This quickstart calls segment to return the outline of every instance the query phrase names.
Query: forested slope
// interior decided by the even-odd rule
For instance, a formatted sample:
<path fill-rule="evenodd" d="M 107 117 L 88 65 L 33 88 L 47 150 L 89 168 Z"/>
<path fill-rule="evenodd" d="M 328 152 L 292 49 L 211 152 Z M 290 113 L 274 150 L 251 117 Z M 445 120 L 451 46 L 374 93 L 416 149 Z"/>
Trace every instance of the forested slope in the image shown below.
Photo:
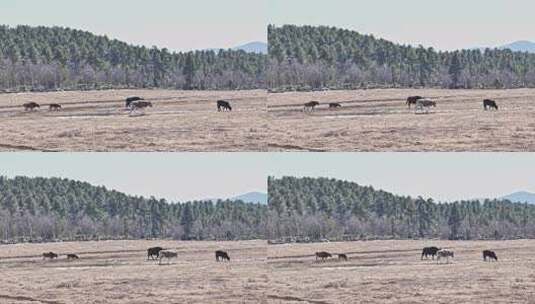
<path fill-rule="evenodd" d="M 316 240 L 321 238 L 340 239 L 344 237 L 355 238 L 437 238 L 452 239 L 531 238 L 535 237 L 535 205 L 515 203 L 505 200 L 488 200 L 482 201 L 470 200 L 447 203 L 436 203 L 431 199 L 415 198 L 395 195 L 369 186 L 364 187 L 352 182 L 323 178 L 300 178 L 290 177 L 276 178 L 270 177 L 268 181 L 270 220 L 267 233 L 270 238 L 294 236 L 308 237 Z"/>
<path fill-rule="evenodd" d="M 478 49 L 443 52 L 421 46 L 417 47 L 397 44 L 369 35 L 363 35 L 355 31 L 323 26 L 298 26 L 290 25 L 278 26 L 270 25 L 268 28 L 269 58 L 268 84 L 270 88 L 324 88 L 412 87 L 471 88 L 504 88 L 535 87 L 535 54 L 495 49 L 487 49 L 483 51 Z"/>
<path fill-rule="evenodd" d="M 124 87 L 145 88 L 149 87 L 183 89 L 248 89 L 265 87 L 265 76 L 266 56 L 238 50 L 200 51 L 177 53 L 165 49 L 140 47 L 102 36 L 98 36 L 89 32 L 60 27 L 0 26 L 0 90 L 14 91 L 33 90 L 116 88 Z"/>
<path fill-rule="evenodd" d="M 240 239 L 263 238 L 267 211 L 267 205 L 246 203 L 239 201 L 200 201 L 181 203 L 171 203 L 161 199 L 132 196 L 102 187 L 93 186 L 89 183 L 57 178 L 38 178 L 18 177 L 11 179 L 0 176 L 0 239 L 31 240 L 117 238 L 142 238 L 169 237 L 177 239 L 223 239 L 227 240 Z"/>

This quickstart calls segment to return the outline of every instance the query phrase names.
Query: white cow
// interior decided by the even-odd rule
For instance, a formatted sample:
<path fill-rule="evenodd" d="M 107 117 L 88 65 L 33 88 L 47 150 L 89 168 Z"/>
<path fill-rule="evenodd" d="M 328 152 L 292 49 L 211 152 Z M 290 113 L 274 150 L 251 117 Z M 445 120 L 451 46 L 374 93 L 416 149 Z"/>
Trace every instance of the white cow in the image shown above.
<path fill-rule="evenodd" d="M 416 106 L 415 111 L 416 113 L 421 112 L 425 110 L 425 113 L 428 113 L 431 106 L 434 107 L 436 107 L 436 102 L 429 99 L 418 99 L 416 102 Z"/>
<path fill-rule="evenodd" d="M 442 249 L 438 251 L 436 255 L 437 255 L 437 264 L 438 264 L 441 258 L 446 258 L 447 263 L 449 263 L 449 257 L 454 258 L 454 252 L 450 250 L 446 249 Z"/>
<path fill-rule="evenodd" d="M 170 263 L 170 259 L 173 258 L 177 258 L 177 253 L 176 251 L 164 250 L 163 250 L 159 252 L 159 263 L 160 265 L 163 259 L 163 258 L 167 258 L 168 265 Z"/>

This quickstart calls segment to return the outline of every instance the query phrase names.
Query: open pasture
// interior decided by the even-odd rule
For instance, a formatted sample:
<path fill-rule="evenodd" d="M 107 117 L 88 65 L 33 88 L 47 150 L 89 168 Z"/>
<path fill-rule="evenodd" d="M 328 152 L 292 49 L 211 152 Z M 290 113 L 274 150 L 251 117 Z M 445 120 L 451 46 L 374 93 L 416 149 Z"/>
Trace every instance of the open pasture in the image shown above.
<path fill-rule="evenodd" d="M 68 242 L 60 243 L 4 245 L 0 247 L 0 303 L 52 303 L 56 304 L 79 303 L 224 303 L 265 303 L 264 292 L 269 279 L 266 267 L 266 241 L 217 242 L 207 241 L 192 242 L 178 241 L 102 241 L 100 242 Z M 147 247 L 161 246 L 177 252 L 178 259 L 163 260 L 160 266 L 156 260 L 147 260 Z M 215 250 L 225 250 L 230 256 L 231 262 L 215 262 Z M 43 259 L 42 253 L 51 251 L 60 255 L 57 259 Z M 80 258 L 76 260 L 66 260 L 67 253 L 76 253 Z"/>
<path fill-rule="evenodd" d="M 0 140 L 0 151 L 179 151 L 264 151 L 267 126 L 266 113 L 266 92 L 262 90 L 244 91 L 184 91 L 162 90 L 110 90 L 104 91 L 0 94 L 0 132 L 3 136 Z M 125 108 L 125 99 L 132 96 L 141 96 L 154 106 L 132 112 Z M 217 103 L 220 99 L 230 101 L 233 111 L 217 112 Z M 23 103 L 37 102 L 41 107 L 33 111 L 24 111 Z M 61 111 L 49 111 L 49 104 L 61 104 Z"/>
<path fill-rule="evenodd" d="M 270 245 L 268 249 L 268 263 L 272 274 L 267 295 L 271 303 L 448 303 L 532 303 L 535 296 L 535 240 L 497 241 L 423 241 L 373 241 Z M 439 264 L 430 258 L 421 260 L 422 247 L 436 246 L 453 250 L 455 257 L 448 262 L 441 260 Z M 483 262 L 482 251 L 487 249 L 495 250 L 499 262 Z M 320 251 L 332 253 L 333 257 L 324 261 L 316 260 L 314 253 Z M 348 261 L 338 260 L 335 253 L 345 253 L 348 257 Z"/>
<path fill-rule="evenodd" d="M 535 151 L 535 89 L 498 90 L 378 89 L 376 90 L 304 92 L 268 94 L 269 127 L 267 143 L 269 151 Z M 413 106 L 409 110 L 406 103 L 407 97 L 416 95 L 428 98 L 438 103 L 436 107 L 431 107 L 428 114 L 416 114 Z M 499 107 L 498 111 L 493 110 L 483 111 L 483 99 L 491 99 L 496 101 Z M 303 111 L 304 104 L 312 101 L 317 101 L 321 104 L 313 110 Z M 328 103 L 339 103 L 341 107 L 329 108 Z"/>

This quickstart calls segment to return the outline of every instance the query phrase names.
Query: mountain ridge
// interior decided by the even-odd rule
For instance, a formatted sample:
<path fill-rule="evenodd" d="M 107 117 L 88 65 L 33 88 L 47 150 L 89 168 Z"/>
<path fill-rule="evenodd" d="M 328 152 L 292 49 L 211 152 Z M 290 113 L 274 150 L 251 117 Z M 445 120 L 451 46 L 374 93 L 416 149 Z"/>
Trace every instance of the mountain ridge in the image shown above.
<path fill-rule="evenodd" d="M 512 202 L 523 203 L 535 204 L 535 193 L 530 192 L 526 191 L 517 191 L 510 194 L 500 197 L 500 199 L 506 199 Z"/>

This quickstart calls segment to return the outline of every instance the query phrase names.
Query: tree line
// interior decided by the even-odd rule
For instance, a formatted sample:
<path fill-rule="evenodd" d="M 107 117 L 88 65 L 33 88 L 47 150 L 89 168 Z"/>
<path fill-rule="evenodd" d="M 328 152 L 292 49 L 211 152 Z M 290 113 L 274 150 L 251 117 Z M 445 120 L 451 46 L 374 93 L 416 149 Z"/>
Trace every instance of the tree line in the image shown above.
<path fill-rule="evenodd" d="M 265 88 L 265 69 L 268 56 L 236 50 L 172 52 L 164 48 L 135 46 L 104 36 L 98 36 L 89 32 L 60 27 L 0 26 L 0 90 L 9 91 L 40 91 L 64 89 L 147 88 L 166 88 L 192 90 L 227 89 L 250 89 Z"/>
<path fill-rule="evenodd" d="M 268 192 L 269 220 L 266 232 L 267 238 L 274 239 L 293 237 L 320 240 L 324 238 L 333 240 L 378 238 L 387 239 L 436 238 L 457 240 L 535 238 L 535 205 L 524 203 L 514 203 L 507 200 L 464 200 L 446 203 L 436 203 L 432 199 L 416 198 L 396 195 L 368 186 L 361 186 L 353 182 L 324 178 L 268 177 Z"/>
<path fill-rule="evenodd" d="M 266 205 L 227 200 L 209 201 L 195 201 L 182 203 L 172 202 L 161 199 L 132 196 L 100 186 L 94 186 L 85 182 L 55 178 L 36 178 L 22 177 L 8 178 L 0 176 L 0 239 L 13 242 L 30 241 L 73 240 L 99 239 L 103 238 L 116 239 L 171 238 L 185 240 L 222 240 L 255 239 L 264 237 L 267 209 Z"/>
<path fill-rule="evenodd" d="M 323 88 L 346 89 L 377 87 L 419 87 L 458 88 L 508 88 L 535 87 L 535 54 L 498 49 L 445 51 L 437 51 L 432 48 L 418 47 L 396 44 L 383 39 L 378 39 L 371 35 L 362 35 L 355 31 L 323 26 L 304 26 L 286 25 L 282 26 L 268 25 L 269 54 L 268 75 L 268 87 L 272 89 L 294 90 Z"/>

